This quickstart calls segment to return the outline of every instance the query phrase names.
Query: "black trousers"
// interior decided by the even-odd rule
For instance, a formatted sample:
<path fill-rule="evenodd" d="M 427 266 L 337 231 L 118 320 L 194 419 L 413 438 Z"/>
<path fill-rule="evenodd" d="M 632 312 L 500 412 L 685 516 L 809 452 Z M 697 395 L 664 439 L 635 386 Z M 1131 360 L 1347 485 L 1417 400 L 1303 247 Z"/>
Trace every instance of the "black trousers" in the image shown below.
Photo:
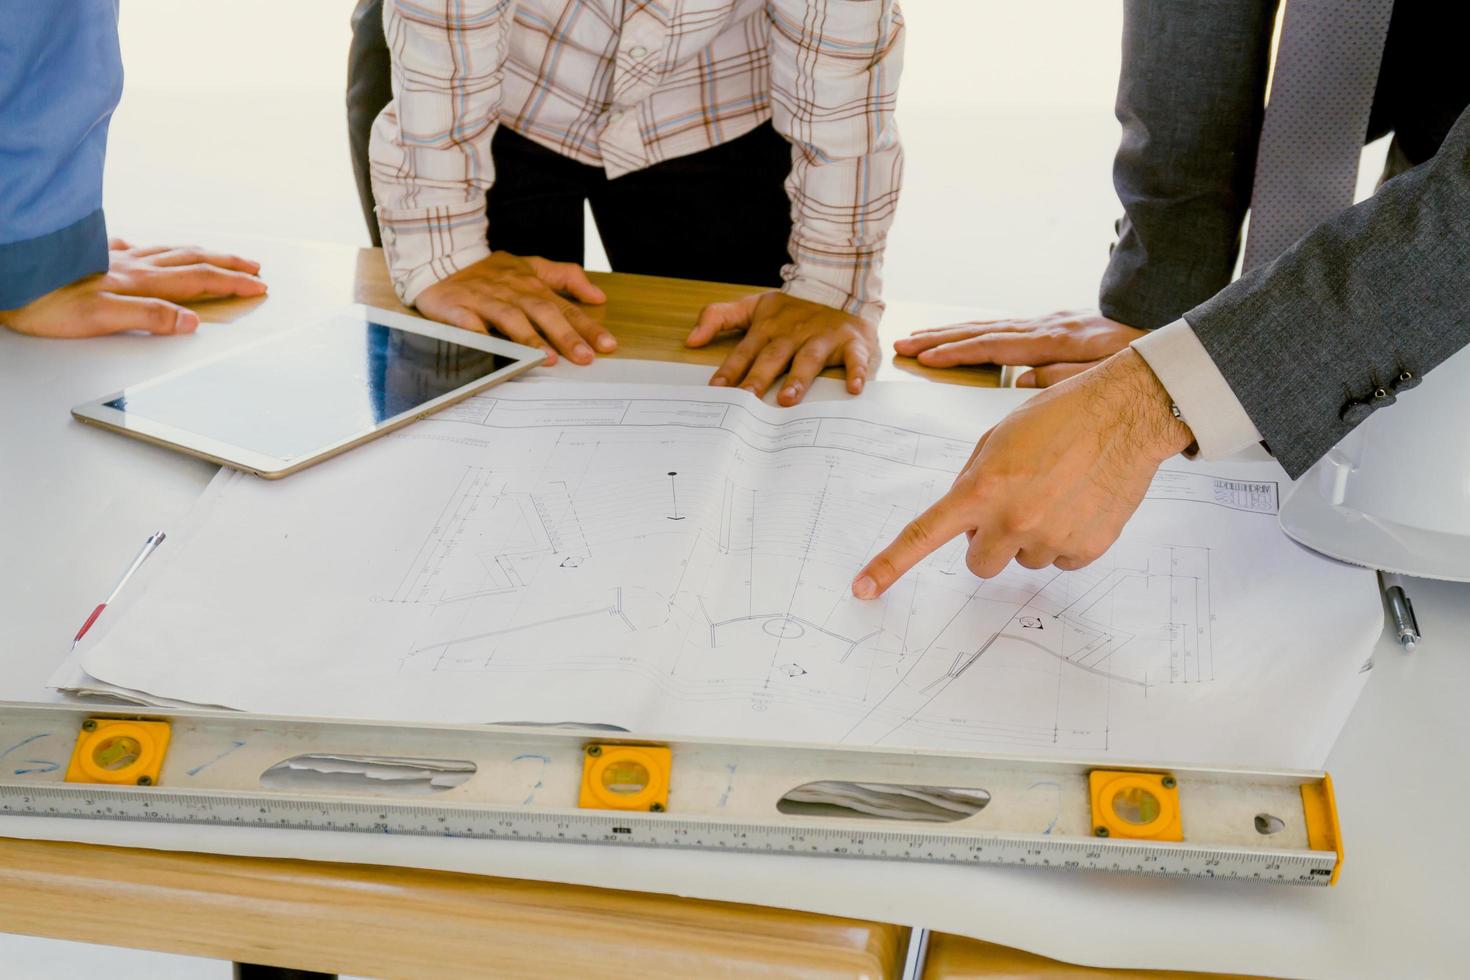
<path fill-rule="evenodd" d="M 500 126 L 491 145 L 497 180 L 487 195 L 490 248 L 580 263 L 584 260 L 584 206 L 590 204 L 597 228 L 614 271 L 770 286 L 780 285 L 780 270 L 790 259 L 791 204 L 783 186 L 791 168 L 791 145 L 767 123 L 740 138 L 702 152 L 662 162 L 610 181 L 601 168 L 583 165 Z M 353 33 L 348 64 L 347 111 L 350 143 L 359 196 L 374 245 L 380 244 L 368 167 L 368 140 L 373 121 L 390 99 L 390 57 L 382 31 L 381 0 L 359 0 L 352 18 Z"/>

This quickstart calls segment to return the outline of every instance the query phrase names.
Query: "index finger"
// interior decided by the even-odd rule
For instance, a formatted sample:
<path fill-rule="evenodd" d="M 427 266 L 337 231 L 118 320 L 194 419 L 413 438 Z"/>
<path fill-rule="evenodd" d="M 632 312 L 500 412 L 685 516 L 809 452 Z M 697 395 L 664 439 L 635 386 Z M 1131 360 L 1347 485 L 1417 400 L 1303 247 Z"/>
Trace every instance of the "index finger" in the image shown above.
<path fill-rule="evenodd" d="M 972 524 L 964 517 L 962 500 L 951 491 L 904 527 L 897 537 L 861 570 L 852 585 L 853 596 L 863 599 L 877 598 L 911 568 Z"/>
<path fill-rule="evenodd" d="M 1023 321 L 999 321 L 995 322 L 965 324 L 918 333 L 895 341 L 894 348 L 900 354 L 906 356 L 918 356 L 927 351 L 944 346 L 994 336 L 1010 338 L 1035 336 L 1035 324 Z"/>
<path fill-rule="evenodd" d="M 723 331 L 748 328 L 751 324 L 758 301 L 759 295 L 732 301 L 711 303 L 704 307 L 685 342 L 689 347 L 702 347 Z"/>
<path fill-rule="evenodd" d="M 993 332 L 1012 332 L 1029 330 L 1036 326 L 1033 320 L 1012 319 L 978 320 L 912 331 L 907 337 L 900 338 L 898 342 L 942 342 L 953 339 L 960 339 L 982 333 Z"/>
<path fill-rule="evenodd" d="M 173 301 L 187 301 L 226 296 L 255 296 L 264 294 L 267 290 L 266 284 L 258 278 L 247 273 L 231 271 L 204 263 L 192 265 L 159 267 L 139 274 L 136 286 L 127 290 L 136 295 L 149 295 Z"/>
<path fill-rule="evenodd" d="M 1077 360 L 1069 337 L 1018 331 L 996 331 L 940 344 L 919 352 L 917 356 L 921 364 L 933 367 L 947 367 L 963 364 L 1038 365 Z"/>
<path fill-rule="evenodd" d="M 258 262 L 230 254 L 210 252 L 191 248 L 176 248 L 150 257 L 156 267 L 172 267 L 205 264 L 229 270 L 254 274 L 258 274 L 261 268 Z"/>
<path fill-rule="evenodd" d="M 557 262 L 537 257 L 528 257 L 527 261 L 540 279 L 556 290 L 567 294 L 580 301 L 595 304 L 600 304 L 606 301 L 606 294 L 590 280 L 585 271 L 579 264 L 570 262 Z"/>
<path fill-rule="evenodd" d="M 922 336 L 926 334 L 943 334 L 948 331 L 959 331 L 976 326 L 987 326 L 992 329 L 1011 331 L 1022 331 L 1030 326 L 1035 326 L 1035 321 L 1030 317 L 1001 316 L 991 320 L 966 320 L 962 323 L 947 323 L 943 326 L 929 326 L 908 332 L 908 336 Z"/>

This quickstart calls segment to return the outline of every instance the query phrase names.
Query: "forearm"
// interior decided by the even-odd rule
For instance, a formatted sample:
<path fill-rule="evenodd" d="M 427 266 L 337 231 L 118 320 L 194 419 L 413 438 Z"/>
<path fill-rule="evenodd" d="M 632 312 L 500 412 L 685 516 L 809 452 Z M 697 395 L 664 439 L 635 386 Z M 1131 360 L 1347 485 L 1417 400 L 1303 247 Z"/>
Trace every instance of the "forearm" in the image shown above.
<path fill-rule="evenodd" d="M 1122 69 L 1115 107 L 1123 134 L 1114 167 L 1114 184 L 1125 213 L 1100 288 L 1100 309 L 1106 317 L 1141 328 L 1163 327 L 1228 284 L 1234 269 L 1243 218 L 1248 206 L 1262 114 L 1275 0 L 1129 0 L 1125 4 Z"/>
<path fill-rule="evenodd" d="M 393 102 L 377 117 L 370 140 L 371 177 L 386 256 L 397 293 L 405 303 L 412 303 L 424 288 L 487 256 L 485 193 L 495 178 L 490 146 L 500 107 L 503 37 L 509 18 L 510 0 L 470 0 L 441 9 L 422 6 L 409 0 L 387 0 L 384 5 L 384 28 L 392 58 Z"/>
<path fill-rule="evenodd" d="M 107 271 L 109 261 L 107 232 L 102 211 L 98 209 L 69 226 L 34 238 L 0 244 L 0 311 L 18 309 L 51 292 L 84 277 Z"/>
<path fill-rule="evenodd" d="M 794 207 L 790 250 L 793 262 L 785 271 L 785 292 L 877 322 L 882 310 L 880 272 L 883 252 L 899 195 L 903 158 L 893 114 L 901 72 L 904 28 L 901 13 L 892 0 L 774 0 L 770 5 L 773 126 L 793 144 L 793 167 L 786 186 Z"/>
<path fill-rule="evenodd" d="M 1275 261 L 1246 276 L 1184 316 L 1289 474 L 1297 477 L 1355 426 L 1352 414 L 1343 412 L 1349 400 L 1372 402 L 1375 389 L 1390 391 L 1401 373 L 1419 377 L 1470 342 L 1470 110 L 1465 111 L 1433 159 L 1384 185 L 1375 196 L 1322 224 Z"/>
<path fill-rule="evenodd" d="M 1181 319 L 1134 340 L 1130 346 L 1147 364 L 1179 410 L 1181 419 L 1192 429 L 1199 455 L 1207 459 L 1228 456 L 1261 441 L 1261 436 L 1237 397 L 1187 322 Z"/>
<path fill-rule="evenodd" d="M 0 175 L 0 310 L 15 309 L 85 276 L 108 270 L 108 239 L 102 208 L 103 169 L 109 120 L 121 92 L 122 77 L 115 4 L 109 0 L 63 4 L 0 4 Z"/>

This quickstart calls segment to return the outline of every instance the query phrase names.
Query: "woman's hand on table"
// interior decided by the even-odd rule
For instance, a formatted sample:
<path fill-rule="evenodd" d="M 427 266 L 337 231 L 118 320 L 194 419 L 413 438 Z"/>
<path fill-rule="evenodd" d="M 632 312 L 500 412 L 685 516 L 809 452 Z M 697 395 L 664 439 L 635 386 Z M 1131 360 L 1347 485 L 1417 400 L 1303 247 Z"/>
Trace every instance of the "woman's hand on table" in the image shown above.
<path fill-rule="evenodd" d="M 260 296 L 268 290 L 259 273 L 259 262 L 192 246 L 157 246 L 136 248 L 116 238 L 109 243 L 109 267 L 106 272 L 88 276 L 54 290 L 17 309 L 0 312 L 0 323 L 19 333 L 56 338 L 85 338 L 137 330 L 158 335 L 187 334 L 196 330 L 200 321 L 196 312 L 178 304 L 216 298 Z"/>
<path fill-rule="evenodd" d="M 1091 368 L 1124 348 L 1147 332 L 1104 317 L 1096 312 L 1063 311 L 1036 318 L 979 321 L 921 330 L 894 343 L 897 354 L 914 357 L 923 365 L 936 368 L 988 364 L 1032 367 L 1015 381 L 1018 388 L 1046 387 Z"/>

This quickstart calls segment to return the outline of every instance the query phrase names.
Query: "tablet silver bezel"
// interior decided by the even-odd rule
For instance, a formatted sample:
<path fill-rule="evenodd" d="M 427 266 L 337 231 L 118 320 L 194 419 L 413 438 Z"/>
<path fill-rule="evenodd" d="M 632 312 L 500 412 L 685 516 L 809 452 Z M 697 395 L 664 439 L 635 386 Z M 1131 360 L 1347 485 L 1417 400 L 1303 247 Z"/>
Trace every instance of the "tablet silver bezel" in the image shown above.
<path fill-rule="evenodd" d="M 299 458 L 284 459 L 109 407 L 107 402 L 170 380 L 210 364 L 229 359 L 257 345 L 279 341 L 286 334 L 320 327 L 320 322 L 269 333 L 257 339 L 73 408 L 74 418 L 222 465 L 244 470 L 267 479 L 280 479 L 444 408 L 545 362 L 545 352 L 499 338 L 478 334 L 425 319 L 356 303 L 332 314 L 327 320 L 345 316 L 372 321 L 428 337 L 513 359 L 511 365 Z"/>

